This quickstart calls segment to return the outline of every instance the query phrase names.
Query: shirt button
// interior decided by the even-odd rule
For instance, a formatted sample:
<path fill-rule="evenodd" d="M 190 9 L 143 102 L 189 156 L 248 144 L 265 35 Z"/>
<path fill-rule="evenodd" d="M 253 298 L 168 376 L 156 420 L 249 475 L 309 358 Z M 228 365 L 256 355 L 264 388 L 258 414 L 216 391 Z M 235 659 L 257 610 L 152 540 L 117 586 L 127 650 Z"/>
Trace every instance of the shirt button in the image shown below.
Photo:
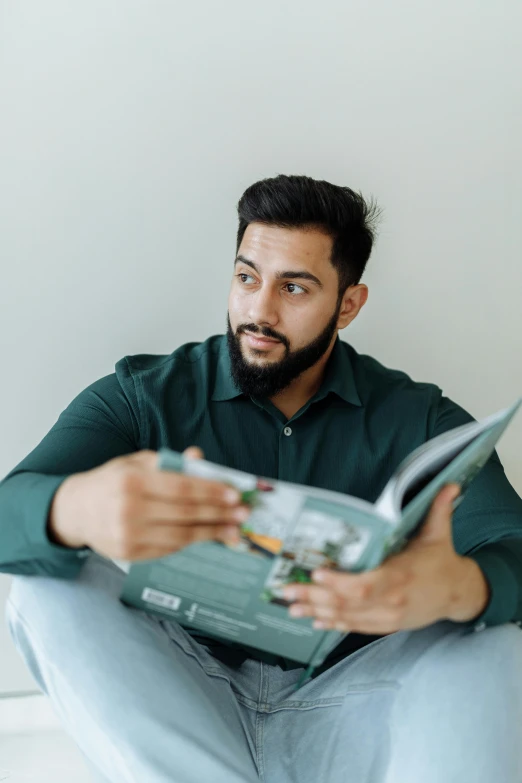
<path fill-rule="evenodd" d="M 485 630 L 486 626 L 486 623 L 482 622 L 474 626 L 474 630 L 478 632 L 478 631 L 482 631 Z"/>
<path fill-rule="evenodd" d="M 292 430 L 289 426 L 285 427 L 283 431 L 286 436 L 290 436 L 292 434 Z"/>

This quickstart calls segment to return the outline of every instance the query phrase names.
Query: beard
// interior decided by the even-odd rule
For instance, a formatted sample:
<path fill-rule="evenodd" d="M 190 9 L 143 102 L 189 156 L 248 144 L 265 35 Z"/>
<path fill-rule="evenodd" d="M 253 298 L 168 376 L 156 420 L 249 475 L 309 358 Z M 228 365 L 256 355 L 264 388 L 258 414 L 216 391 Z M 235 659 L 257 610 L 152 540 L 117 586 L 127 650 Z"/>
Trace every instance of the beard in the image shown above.
<path fill-rule="evenodd" d="M 337 329 L 337 321 L 341 306 L 339 302 L 334 313 L 323 331 L 309 344 L 295 351 L 290 351 L 288 341 L 283 335 L 278 334 L 267 328 L 259 328 L 253 324 L 241 324 L 234 334 L 227 312 L 227 341 L 231 366 L 231 373 L 234 383 L 244 394 L 261 398 L 275 396 L 287 387 L 304 372 L 317 363 L 327 350 Z M 280 340 L 285 349 L 284 357 L 277 361 L 268 361 L 262 366 L 245 361 L 241 348 L 239 335 L 245 332 Z M 256 355 L 262 353 L 252 349 Z"/>

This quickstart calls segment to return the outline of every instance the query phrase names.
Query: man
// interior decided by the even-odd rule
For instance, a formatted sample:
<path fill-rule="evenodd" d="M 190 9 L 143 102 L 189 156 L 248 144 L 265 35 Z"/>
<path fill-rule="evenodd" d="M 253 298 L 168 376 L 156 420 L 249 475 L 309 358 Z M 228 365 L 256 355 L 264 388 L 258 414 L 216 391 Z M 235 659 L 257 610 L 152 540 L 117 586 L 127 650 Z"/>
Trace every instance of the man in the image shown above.
<path fill-rule="evenodd" d="M 238 203 L 239 230 L 228 308 L 227 335 L 181 346 L 168 356 L 138 355 L 121 358 L 113 373 L 93 383 L 74 399 L 42 441 L 0 484 L 1 561 L 3 571 L 15 574 L 8 607 L 9 628 L 20 654 L 101 781 L 269 783 L 402 783 L 501 780 L 506 783 L 522 780 L 522 632 L 522 501 L 510 485 L 496 454 L 488 461 L 451 519 L 458 486 L 445 487 L 436 500 L 421 532 L 405 551 L 365 575 L 316 572 L 313 586 L 290 586 L 293 615 L 310 616 L 321 627 L 351 631 L 309 682 L 296 691 L 301 664 L 208 638 L 119 603 L 123 574 L 110 559 L 138 560 L 159 557 L 198 540 L 236 538 L 238 524 L 249 512 L 221 484 L 157 470 L 156 451 L 165 446 L 256 474 L 338 490 L 374 501 L 400 460 L 421 443 L 472 418 L 433 384 L 419 383 L 357 352 L 337 337 L 365 305 L 369 289 L 359 282 L 371 251 L 378 211 L 352 190 L 302 176 L 280 176 L 252 184 Z"/>

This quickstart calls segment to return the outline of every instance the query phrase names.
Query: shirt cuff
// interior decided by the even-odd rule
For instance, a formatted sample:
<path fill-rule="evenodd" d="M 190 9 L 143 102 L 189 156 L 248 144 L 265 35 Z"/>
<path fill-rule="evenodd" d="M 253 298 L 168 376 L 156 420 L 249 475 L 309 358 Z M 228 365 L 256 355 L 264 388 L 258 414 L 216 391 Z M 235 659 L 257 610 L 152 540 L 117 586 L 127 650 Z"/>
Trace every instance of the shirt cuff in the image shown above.
<path fill-rule="evenodd" d="M 90 547 L 70 548 L 54 542 L 49 539 L 47 531 L 47 522 L 53 499 L 59 487 L 68 476 L 34 474 L 28 482 L 28 486 L 23 488 L 27 490 L 28 503 L 24 511 L 24 539 L 22 560 L 30 559 L 49 566 L 49 572 L 56 572 L 56 567 L 65 576 L 72 576 L 76 574 L 81 566 L 85 557 L 89 555 L 91 551 Z"/>
<path fill-rule="evenodd" d="M 506 623 L 514 620 L 518 604 L 519 585 L 515 574 L 500 552 L 496 551 L 494 544 L 482 548 L 467 556 L 474 560 L 482 570 L 490 589 L 490 599 L 482 614 L 468 623 L 477 631 L 483 630 L 487 627 Z"/>

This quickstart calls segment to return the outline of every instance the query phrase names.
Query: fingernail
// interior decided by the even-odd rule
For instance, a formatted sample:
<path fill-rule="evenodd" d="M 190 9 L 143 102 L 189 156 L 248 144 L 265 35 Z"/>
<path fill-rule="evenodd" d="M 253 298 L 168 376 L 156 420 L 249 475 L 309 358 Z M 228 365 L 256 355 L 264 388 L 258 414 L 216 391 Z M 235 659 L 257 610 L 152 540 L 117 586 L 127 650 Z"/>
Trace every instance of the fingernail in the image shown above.
<path fill-rule="evenodd" d="M 231 489 L 227 490 L 224 496 L 225 501 L 229 503 L 235 503 L 239 502 L 240 498 L 240 494 L 235 490 Z"/>
<path fill-rule="evenodd" d="M 244 508 L 237 508 L 233 513 L 234 518 L 241 522 L 244 521 L 248 518 L 250 514 L 249 510 L 248 510 Z"/>

